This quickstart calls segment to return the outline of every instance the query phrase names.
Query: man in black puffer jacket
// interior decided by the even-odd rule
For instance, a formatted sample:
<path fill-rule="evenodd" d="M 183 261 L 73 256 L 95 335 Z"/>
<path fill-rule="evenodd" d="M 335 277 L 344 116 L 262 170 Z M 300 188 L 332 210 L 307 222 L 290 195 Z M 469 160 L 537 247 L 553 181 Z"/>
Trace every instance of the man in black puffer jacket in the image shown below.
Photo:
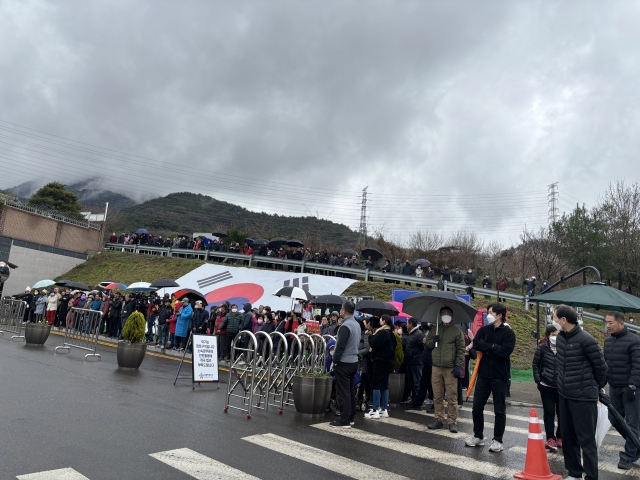
<path fill-rule="evenodd" d="M 608 369 L 607 374 L 607 380 L 610 386 L 609 393 L 612 404 L 623 418 L 636 437 L 640 437 L 640 392 L 636 391 L 640 388 L 640 338 L 628 330 L 624 323 L 624 315 L 619 312 L 611 312 L 606 315 L 605 320 L 610 337 L 604 341 L 604 354 Z M 620 425 L 616 418 L 609 413 L 609 418 L 612 424 L 626 440 L 625 447 L 620 453 L 619 469 L 628 470 L 632 468 L 632 463 L 640 457 L 640 453 L 635 445 Z"/>
<path fill-rule="evenodd" d="M 406 409 L 420 410 L 422 402 L 419 402 L 419 393 L 423 367 L 424 333 L 419 329 L 416 318 L 409 318 L 407 321 L 407 332 L 406 336 L 407 340 L 404 349 L 404 361 L 406 366 L 407 376 L 407 382 L 411 392 L 412 404 L 407 406 Z"/>
<path fill-rule="evenodd" d="M 595 339 L 578 325 L 577 313 L 573 308 L 565 305 L 560 305 L 554 310 L 553 324 L 560 331 L 557 342 L 557 360 L 558 371 L 557 382 L 560 401 L 560 421 L 563 438 L 563 450 L 565 467 L 573 478 L 581 478 L 584 472 L 587 480 L 594 480 L 598 478 L 598 455 L 595 434 L 596 430 L 598 391 L 606 384 L 607 368 L 601 349 Z M 584 467 L 581 461 L 581 449 Z"/>

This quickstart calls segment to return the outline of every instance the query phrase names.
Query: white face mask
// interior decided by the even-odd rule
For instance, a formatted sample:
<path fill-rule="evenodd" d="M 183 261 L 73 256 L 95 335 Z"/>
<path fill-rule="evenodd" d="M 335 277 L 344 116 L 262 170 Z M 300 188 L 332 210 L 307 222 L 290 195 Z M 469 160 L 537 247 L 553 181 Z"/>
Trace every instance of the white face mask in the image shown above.
<path fill-rule="evenodd" d="M 333 357 L 334 353 L 334 350 L 331 350 L 330 352 L 330 356 Z"/>
<path fill-rule="evenodd" d="M 402 329 L 400 328 L 396 329 L 395 331 L 398 335 L 402 335 Z"/>
<path fill-rule="evenodd" d="M 232 308 L 232 310 L 231 311 L 235 313 L 236 311 L 237 313 L 237 308 Z"/>
<path fill-rule="evenodd" d="M 447 324 L 451 323 L 452 319 L 452 317 L 448 315 L 443 315 L 441 318 L 443 324 Z"/>
<path fill-rule="evenodd" d="M 550 343 L 554 345 L 555 345 L 557 340 L 557 336 L 550 336 L 549 339 Z"/>
<path fill-rule="evenodd" d="M 555 330 L 562 331 L 562 327 L 558 322 L 554 321 L 553 322 L 553 326 L 557 329 Z"/>
<path fill-rule="evenodd" d="M 263 321 L 262 319 L 258 319 L 257 323 L 260 325 L 264 322 Z"/>
<path fill-rule="evenodd" d="M 490 325 L 494 324 L 496 320 L 495 316 L 488 314 L 486 318 L 487 320 L 487 324 Z"/>

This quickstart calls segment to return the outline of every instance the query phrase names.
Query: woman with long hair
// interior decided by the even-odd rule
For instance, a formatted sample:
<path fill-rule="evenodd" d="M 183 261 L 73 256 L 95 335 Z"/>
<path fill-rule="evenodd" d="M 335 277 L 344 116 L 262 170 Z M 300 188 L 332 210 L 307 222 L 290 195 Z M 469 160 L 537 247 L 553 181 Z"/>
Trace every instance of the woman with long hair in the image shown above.
<path fill-rule="evenodd" d="M 545 445 L 547 450 L 555 452 L 562 446 L 561 432 L 559 418 L 559 398 L 557 386 L 557 360 L 556 339 L 559 332 L 553 325 L 547 325 L 545 332 L 545 341 L 542 341 L 535 352 L 532 364 L 534 377 L 538 389 L 540 393 L 543 406 L 543 416 L 546 435 L 547 440 Z M 558 419 L 558 426 L 554 435 L 554 420 L 557 415 Z"/>

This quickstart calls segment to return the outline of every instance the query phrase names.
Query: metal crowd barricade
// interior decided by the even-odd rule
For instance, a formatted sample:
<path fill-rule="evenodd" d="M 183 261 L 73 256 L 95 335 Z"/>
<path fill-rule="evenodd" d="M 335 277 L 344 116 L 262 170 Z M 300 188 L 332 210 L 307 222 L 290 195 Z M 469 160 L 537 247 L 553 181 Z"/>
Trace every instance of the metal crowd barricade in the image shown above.
<path fill-rule="evenodd" d="M 58 353 L 58 350 L 65 351 L 70 354 L 71 348 L 76 348 L 89 351 L 85 356 L 85 360 L 92 358 L 99 360 L 101 359 L 100 354 L 96 353 L 99 331 L 102 320 L 102 312 L 93 310 L 76 308 L 74 306 L 70 311 L 67 317 L 63 345 L 55 348 L 53 352 Z"/>
<path fill-rule="evenodd" d="M 256 348 L 255 361 L 255 369 L 253 373 L 255 377 L 254 384 L 254 390 L 253 395 L 258 397 L 254 408 L 268 410 L 269 403 L 268 399 L 271 380 L 273 357 L 273 343 L 270 335 L 265 332 L 259 331 L 254 334 L 258 343 Z"/>
<path fill-rule="evenodd" d="M 312 334 L 311 336 L 314 343 L 314 372 L 323 372 L 326 370 L 325 365 L 327 343 L 321 335 L 317 334 Z"/>
<path fill-rule="evenodd" d="M 26 302 L 18 299 L 10 299 L 6 298 L 1 300 L 0 305 L 0 335 L 4 335 L 4 331 L 16 334 L 11 337 L 11 341 L 18 339 L 24 339 L 24 336 L 19 334 L 23 326 L 23 320 L 26 307 Z"/>
<path fill-rule="evenodd" d="M 284 400 L 283 404 L 290 405 L 294 405 L 293 394 L 293 378 L 300 373 L 302 366 L 302 356 L 301 352 L 303 351 L 302 344 L 298 335 L 292 332 L 289 332 L 284 335 L 287 340 L 291 337 L 291 344 L 288 348 L 284 378 L 284 384 L 282 389 L 282 393 Z"/>
<path fill-rule="evenodd" d="M 251 411 L 253 403 L 254 385 L 255 379 L 257 351 L 257 340 L 255 335 L 251 331 L 245 330 L 238 333 L 232 341 L 230 357 L 229 372 L 229 378 L 227 390 L 227 397 L 224 409 L 225 414 L 231 408 L 240 410 L 246 412 L 247 418 L 251 418 Z M 240 406 L 230 405 L 231 397 L 240 398 L 242 402 Z M 246 347 L 244 344 L 247 339 L 248 341 Z M 238 389 L 239 393 L 234 393 Z"/>
<path fill-rule="evenodd" d="M 286 338 L 282 333 L 275 331 L 270 333 L 270 336 L 274 345 L 271 355 L 272 359 L 271 366 L 271 380 L 269 385 L 267 402 L 271 401 L 270 405 L 278 408 L 281 415 L 283 413 L 284 399 L 284 391 L 286 380 L 286 376 L 288 361 L 288 346 Z M 274 338 L 278 338 L 278 342 L 273 342 Z"/>
<path fill-rule="evenodd" d="M 301 367 L 301 372 L 310 374 L 314 372 L 315 368 L 315 343 L 310 334 L 302 333 L 297 335 L 302 345 L 302 347 L 299 351 Z"/>

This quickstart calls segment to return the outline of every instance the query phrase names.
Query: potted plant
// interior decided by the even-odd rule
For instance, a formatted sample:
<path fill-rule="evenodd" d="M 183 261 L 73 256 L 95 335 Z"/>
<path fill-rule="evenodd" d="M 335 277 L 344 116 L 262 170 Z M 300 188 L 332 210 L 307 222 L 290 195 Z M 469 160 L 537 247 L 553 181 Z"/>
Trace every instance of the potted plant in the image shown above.
<path fill-rule="evenodd" d="M 122 332 L 123 341 L 118 342 L 117 351 L 117 360 L 119 368 L 127 368 L 138 369 L 145 357 L 147 347 L 145 340 L 145 334 L 146 322 L 144 316 L 139 312 L 133 312 L 127 319 L 124 325 Z"/>
<path fill-rule="evenodd" d="M 45 321 L 43 316 L 40 320 L 34 323 L 30 322 L 26 324 L 24 337 L 26 344 L 33 345 L 43 346 L 50 334 L 51 326 Z"/>
<path fill-rule="evenodd" d="M 397 344 L 396 349 L 396 353 L 393 366 L 394 370 L 389 376 L 388 386 L 389 392 L 389 404 L 396 405 L 400 403 L 404 392 L 405 382 L 405 373 L 398 373 L 398 369 L 399 369 L 404 360 L 404 354 L 402 348 L 401 339 L 397 333 L 393 332 L 393 335 L 395 335 Z"/>
<path fill-rule="evenodd" d="M 301 373 L 293 378 L 293 384 L 292 389 L 295 407 L 298 413 L 315 415 L 324 414 L 329 401 L 331 397 L 332 385 L 332 379 L 328 373 L 323 372 Z"/>

